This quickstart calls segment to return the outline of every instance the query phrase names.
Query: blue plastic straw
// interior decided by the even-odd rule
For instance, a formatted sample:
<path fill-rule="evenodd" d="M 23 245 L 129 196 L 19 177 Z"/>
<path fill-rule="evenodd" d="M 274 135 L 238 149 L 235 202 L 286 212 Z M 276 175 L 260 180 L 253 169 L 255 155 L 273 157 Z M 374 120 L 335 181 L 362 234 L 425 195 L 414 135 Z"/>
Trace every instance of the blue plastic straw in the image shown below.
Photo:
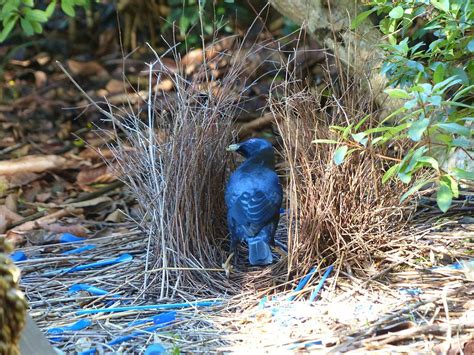
<path fill-rule="evenodd" d="M 87 251 L 95 249 L 97 247 L 94 245 L 86 245 L 81 247 L 66 251 L 61 253 L 62 255 L 66 255 L 77 254 Z"/>
<path fill-rule="evenodd" d="M 92 324 L 92 321 L 88 319 L 82 319 L 72 324 L 72 325 L 48 329 L 46 333 L 48 334 L 57 335 L 63 334 L 64 332 L 73 331 L 78 331 L 83 329 L 87 327 Z M 62 337 L 57 337 L 51 338 L 51 340 L 56 342 L 60 341 L 64 338 L 61 336 Z"/>
<path fill-rule="evenodd" d="M 72 294 L 76 293 L 80 291 L 85 291 L 93 295 L 100 296 L 108 295 L 109 291 L 87 284 L 76 284 L 69 287 L 68 294 Z"/>
<path fill-rule="evenodd" d="M 309 300 L 309 302 L 313 302 L 318 295 L 323 286 L 324 283 L 332 271 L 333 269 L 333 265 L 332 265 L 330 266 L 329 266 L 327 270 L 326 270 L 318 284 L 311 294 Z"/>
<path fill-rule="evenodd" d="M 301 279 L 294 291 L 294 293 L 296 293 L 302 290 L 315 272 L 317 271 L 317 267 L 315 266 L 305 277 Z M 295 299 L 296 295 L 292 295 L 294 296 L 290 296 L 288 300 L 291 301 L 292 301 Z"/>
<path fill-rule="evenodd" d="M 67 243 L 78 242 L 82 242 L 87 239 L 85 238 L 79 237 L 69 233 L 62 233 L 59 239 L 60 244 L 61 243 Z"/>
<path fill-rule="evenodd" d="M 159 324 L 168 323 L 174 321 L 176 318 L 176 311 L 170 311 L 172 312 L 167 312 L 143 319 L 136 320 L 128 323 L 129 328 L 130 327 L 135 326 L 152 322 L 156 325 Z"/>
<path fill-rule="evenodd" d="M 207 301 L 183 303 L 165 304 L 146 305 L 136 306 L 120 307 L 110 308 L 88 309 L 77 311 L 76 315 L 92 314 L 113 312 L 136 311 L 144 310 L 163 309 L 171 309 L 191 307 L 201 307 L 212 306 L 222 303 L 218 300 L 213 301 Z"/>
<path fill-rule="evenodd" d="M 47 276 L 52 276 L 60 274 L 65 274 L 74 272 L 81 271 L 92 268 L 97 268 L 116 264 L 126 262 L 133 260 L 133 256 L 129 254 L 124 254 L 114 259 L 109 259 L 88 264 L 83 265 L 79 265 L 69 268 L 51 271 L 42 275 Z"/>

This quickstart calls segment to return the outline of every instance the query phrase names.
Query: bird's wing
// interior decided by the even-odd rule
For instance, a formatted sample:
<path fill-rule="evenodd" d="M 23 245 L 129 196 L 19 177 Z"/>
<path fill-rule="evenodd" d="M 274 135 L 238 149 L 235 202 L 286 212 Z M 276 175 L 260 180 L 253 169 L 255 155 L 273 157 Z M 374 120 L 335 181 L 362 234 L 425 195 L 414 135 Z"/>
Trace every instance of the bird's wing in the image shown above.
<path fill-rule="evenodd" d="M 234 203 L 234 212 L 233 214 L 236 222 L 244 231 L 247 236 L 254 236 L 259 233 L 261 229 L 269 223 L 279 211 L 281 203 L 281 196 L 278 192 L 274 191 L 266 193 L 260 190 L 255 190 L 251 192 L 245 192 L 236 199 Z"/>

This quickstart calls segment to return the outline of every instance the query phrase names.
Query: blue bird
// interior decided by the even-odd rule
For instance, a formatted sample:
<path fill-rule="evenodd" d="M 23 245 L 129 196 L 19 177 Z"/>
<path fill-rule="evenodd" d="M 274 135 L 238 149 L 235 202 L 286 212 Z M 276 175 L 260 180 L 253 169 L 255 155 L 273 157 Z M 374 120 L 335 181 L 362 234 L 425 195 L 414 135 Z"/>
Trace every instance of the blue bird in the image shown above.
<path fill-rule="evenodd" d="M 237 251 L 238 242 L 247 241 L 249 254 L 249 261 L 251 265 L 267 265 L 272 263 L 272 253 L 269 245 L 274 245 L 274 239 L 279 219 L 283 192 L 277 175 L 275 171 L 275 161 L 273 148 L 270 142 L 259 138 L 252 138 L 242 143 L 230 145 L 227 150 L 239 153 L 247 159 L 231 174 L 225 193 L 225 200 L 227 207 L 227 220 L 231 237 L 230 250 L 234 255 Z"/>

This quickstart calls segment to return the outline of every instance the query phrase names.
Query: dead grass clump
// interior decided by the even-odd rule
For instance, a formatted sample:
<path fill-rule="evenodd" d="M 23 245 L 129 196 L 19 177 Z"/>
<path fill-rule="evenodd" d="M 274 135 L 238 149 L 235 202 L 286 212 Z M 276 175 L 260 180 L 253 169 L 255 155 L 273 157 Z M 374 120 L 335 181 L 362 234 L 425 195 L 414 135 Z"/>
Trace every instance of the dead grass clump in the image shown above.
<path fill-rule="evenodd" d="M 227 280 L 221 268 L 228 246 L 223 193 L 226 180 L 229 155 L 225 148 L 232 142 L 231 124 L 240 96 L 241 89 L 237 86 L 240 67 L 236 63 L 220 81 L 211 81 L 209 72 L 204 71 L 189 81 L 182 74 L 169 71 L 158 56 L 155 62 L 149 65 L 149 83 L 146 118 L 144 122 L 139 119 L 139 113 L 130 114 L 116 125 L 127 137 L 118 144 L 116 156 L 119 162 L 124 180 L 136 198 L 141 209 L 142 219 L 139 223 L 149 235 L 148 259 L 145 273 L 154 276 L 145 280 L 145 285 L 158 286 L 160 298 L 173 297 L 178 293 L 181 297 L 214 296 L 219 292 L 227 292 Z M 160 81 L 163 77 L 171 79 L 176 90 L 172 95 L 154 88 L 151 83 Z M 132 146 L 135 153 L 130 153 L 124 146 Z"/>
<path fill-rule="evenodd" d="M 334 125 L 345 126 L 351 123 L 356 123 L 373 111 L 371 104 L 373 98 L 358 82 L 346 85 L 339 98 L 334 95 L 323 101 L 320 94 L 298 89 L 297 85 L 287 82 L 284 89 L 285 93 L 282 98 L 271 103 L 271 108 L 274 114 L 283 118 L 278 123 L 278 129 L 282 139 L 284 157 L 287 162 L 289 223 L 288 228 L 288 271 L 290 275 L 301 276 L 316 264 L 335 263 L 350 272 L 360 272 L 359 276 L 366 276 L 376 259 L 398 239 L 397 232 L 401 230 L 406 213 L 410 212 L 410 207 L 399 205 L 400 198 L 404 191 L 402 184 L 394 180 L 382 184 L 381 179 L 388 165 L 385 157 L 390 153 L 385 149 L 366 148 L 358 150 L 345 159 L 344 164 L 337 166 L 333 161 L 333 155 L 338 146 L 333 144 L 314 144 L 313 139 L 329 139 L 338 140 L 338 135 L 329 128 Z M 374 119 L 367 120 L 366 126 L 374 125 Z"/>

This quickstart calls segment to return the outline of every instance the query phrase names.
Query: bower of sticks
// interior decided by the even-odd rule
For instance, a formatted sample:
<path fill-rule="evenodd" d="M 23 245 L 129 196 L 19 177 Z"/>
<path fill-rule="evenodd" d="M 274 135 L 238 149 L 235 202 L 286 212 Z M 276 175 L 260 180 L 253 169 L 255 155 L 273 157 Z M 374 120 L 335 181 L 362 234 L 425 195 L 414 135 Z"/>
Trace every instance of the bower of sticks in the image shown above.
<path fill-rule="evenodd" d="M 119 103 L 91 98 L 65 67 L 63 72 L 112 130 L 96 128 L 110 154 L 102 157 L 119 181 L 110 191 L 123 183 L 126 197 L 138 202 L 139 212 L 89 239 L 25 248 L 26 252 L 39 257 L 18 262 L 23 274 L 22 285 L 34 318 L 55 346 L 66 353 L 141 353 L 152 343 L 160 344 L 168 353 L 235 352 L 251 349 L 262 353 L 285 348 L 288 352 L 413 353 L 466 353 L 474 348 L 473 265 L 455 262 L 472 254 L 473 228 L 460 202 L 440 219 L 429 189 L 416 199 L 399 203 L 407 187 L 394 179 L 381 183 L 390 162 L 399 160 L 409 143 L 384 148 L 359 150 L 337 166 L 332 159 L 337 145 L 313 143 L 315 139 L 338 140 L 332 127 L 363 120 L 368 129 L 380 119 L 383 108 L 376 104 L 380 93 L 371 91 L 366 82 L 367 73 L 349 72 L 332 53 L 302 45 L 297 51 L 283 51 L 272 41 L 251 45 L 233 38 L 214 42 L 203 51 L 201 65 L 191 68 L 172 48 L 161 56 L 150 46 L 144 84 L 132 85 L 124 75 L 123 84 L 128 94 L 126 102 Z M 225 217 L 224 188 L 229 175 L 242 160 L 225 150 L 228 145 L 255 136 L 271 140 L 277 153 L 277 169 L 285 193 L 272 266 L 252 268 L 243 257 L 237 265 L 228 264 L 229 240 Z M 320 82 L 310 90 L 306 84 L 308 66 L 318 67 Z M 83 201 L 73 201 L 69 208 L 83 208 Z M 172 67 L 166 57 L 172 56 L 179 65 Z M 266 77 L 265 86 L 258 81 Z"/>

